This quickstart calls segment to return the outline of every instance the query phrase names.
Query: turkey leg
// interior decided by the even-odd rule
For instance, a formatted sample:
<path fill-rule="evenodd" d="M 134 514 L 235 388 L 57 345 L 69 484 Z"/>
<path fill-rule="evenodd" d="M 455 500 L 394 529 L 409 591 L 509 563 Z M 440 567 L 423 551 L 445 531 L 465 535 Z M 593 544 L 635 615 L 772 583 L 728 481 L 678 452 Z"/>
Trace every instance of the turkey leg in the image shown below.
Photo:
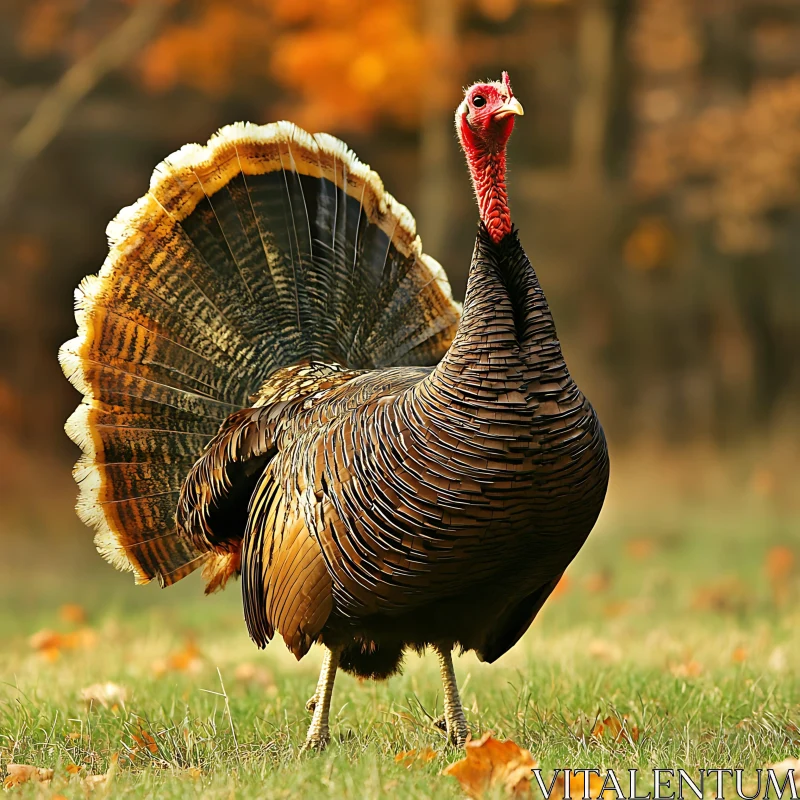
<path fill-rule="evenodd" d="M 341 648 L 333 650 L 326 647 L 319 679 L 315 693 L 307 704 L 307 708 L 313 711 L 312 720 L 301 753 L 310 750 L 324 750 L 330 740 L 328 720 L 334 681 L 340 658 Z"/>
<path fill-rule="evenodd" d="M 444 691 L 444 705 L 446 730 L 449 742 L 458 747 L 463 747 L 467 740 L 469 733 L 459 694 L 452 661 L 451 649 L 434 644 L 434 649 L 437 655 L 439 662 Z"/>

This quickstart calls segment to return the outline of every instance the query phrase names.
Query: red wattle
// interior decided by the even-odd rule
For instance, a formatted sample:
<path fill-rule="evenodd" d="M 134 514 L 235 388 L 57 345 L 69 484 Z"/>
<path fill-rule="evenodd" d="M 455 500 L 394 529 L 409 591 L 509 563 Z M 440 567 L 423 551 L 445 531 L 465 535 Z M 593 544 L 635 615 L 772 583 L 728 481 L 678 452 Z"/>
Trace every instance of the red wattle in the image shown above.
<path fill-rule="evenodd" d="M 462 117 L 459 132 L 472 180 L 479 207 L 480 217 L 494 242 L 499 243 L 512 229 L 505 178 L 506 166 L 505 144 L 513 126 L 513 118 L 508 121 L 493 148 L 489 143 L 478 138 Z"/>

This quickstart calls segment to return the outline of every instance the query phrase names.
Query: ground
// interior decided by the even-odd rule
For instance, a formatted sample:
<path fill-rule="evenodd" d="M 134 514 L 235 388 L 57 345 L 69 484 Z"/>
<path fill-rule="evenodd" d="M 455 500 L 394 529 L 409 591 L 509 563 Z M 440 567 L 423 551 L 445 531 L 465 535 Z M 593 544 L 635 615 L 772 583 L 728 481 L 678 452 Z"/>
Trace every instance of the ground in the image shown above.
<path fill-rule="evenodd" d="M 333 693 L 331 747 L 322 756 L 298 756 L 309 718 L 304 706 L 314 687 L 320 658 L 316 650 L 298 664 L 278 640 L 261 653 L 249 642 L 242 619 L 238 585 L 207 599 L 194 578 L 170 589 L 132 587 L 130 578 L 101 565 L 86 540 L 73 547 L 55 543 L 49 531 L 8 546 L 0 574 L 0 771 L 11 761 L 56 770 L 48 788 L 28 782 L 10 790 L 10 796 L 79 798 L 88 795 L 125 798 L 464 797 L 456 781 L 440 772 L 461 754 L 448 748 L 429 720 L 443 710 L 435 658 L 408 657 L 404 674 L 379 685 L 340 674 Z M 489 731 L 529 749 L 546 771 L 558 767 L 761 767 L 800 754 L 800 645 L 796 558 L 800 553 L 798 508 L 782 510 L 761 493 L 720 500 L 647 501 L 618 491 L 568 577 L 522 642 L 495 665 L 482 665 L 470 654 L 455 661 L 472 735 Z M 108 681 L 127 694 L 88 708 L 81 691 Z M 113 784 L 91 790 L 84 776 L 104 773 L 116 756 Z M 407 765 L 395 759 L 402 751 L 436 751 Z M 596 724 L 611 717 L 623 721 L 626 733 L 614 737 L 614 723 Z"/>

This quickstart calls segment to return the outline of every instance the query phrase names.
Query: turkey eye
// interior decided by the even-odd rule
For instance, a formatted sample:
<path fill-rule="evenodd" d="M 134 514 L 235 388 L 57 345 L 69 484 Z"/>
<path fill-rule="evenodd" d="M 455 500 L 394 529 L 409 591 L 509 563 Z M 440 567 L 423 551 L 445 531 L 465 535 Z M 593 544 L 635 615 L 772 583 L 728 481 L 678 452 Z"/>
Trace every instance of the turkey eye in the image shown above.
<path fill-rule="evenodd" d="M 473 98 L 472 103 L 474 107 L 479 108 L 485 106 L 486 102 L 485 98 L 481 95 L 477 95 Z"/>

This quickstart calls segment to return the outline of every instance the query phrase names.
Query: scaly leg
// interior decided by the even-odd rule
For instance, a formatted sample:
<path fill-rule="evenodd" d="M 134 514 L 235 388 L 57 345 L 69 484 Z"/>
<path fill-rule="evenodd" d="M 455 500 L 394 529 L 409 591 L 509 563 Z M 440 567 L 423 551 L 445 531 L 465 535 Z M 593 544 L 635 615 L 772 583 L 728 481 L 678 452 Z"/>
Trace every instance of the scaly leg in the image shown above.
<path fill-rule="evenodd" d="M 341 647 L 333 650 L 326 647 L 316 692 L 307 704 L 307 709 L 311 706 L 313 700 L 313 717 L 301 753 L 310 750 L 324 750 L 330 740 L 330 735 L 328 723 L 330 706 L 334 681 L 340 657 Z"/>
<path fill-rule="evenodd" d="M 459 694 L 452 661 L 451 650 L 434 644 L 434 649 L 437 655 L 439 662 L 444 691 L 444 699 L 445 723 L 448 740 L 457 747 L 463 747 L 467 740 L 469 733 Z"/>

